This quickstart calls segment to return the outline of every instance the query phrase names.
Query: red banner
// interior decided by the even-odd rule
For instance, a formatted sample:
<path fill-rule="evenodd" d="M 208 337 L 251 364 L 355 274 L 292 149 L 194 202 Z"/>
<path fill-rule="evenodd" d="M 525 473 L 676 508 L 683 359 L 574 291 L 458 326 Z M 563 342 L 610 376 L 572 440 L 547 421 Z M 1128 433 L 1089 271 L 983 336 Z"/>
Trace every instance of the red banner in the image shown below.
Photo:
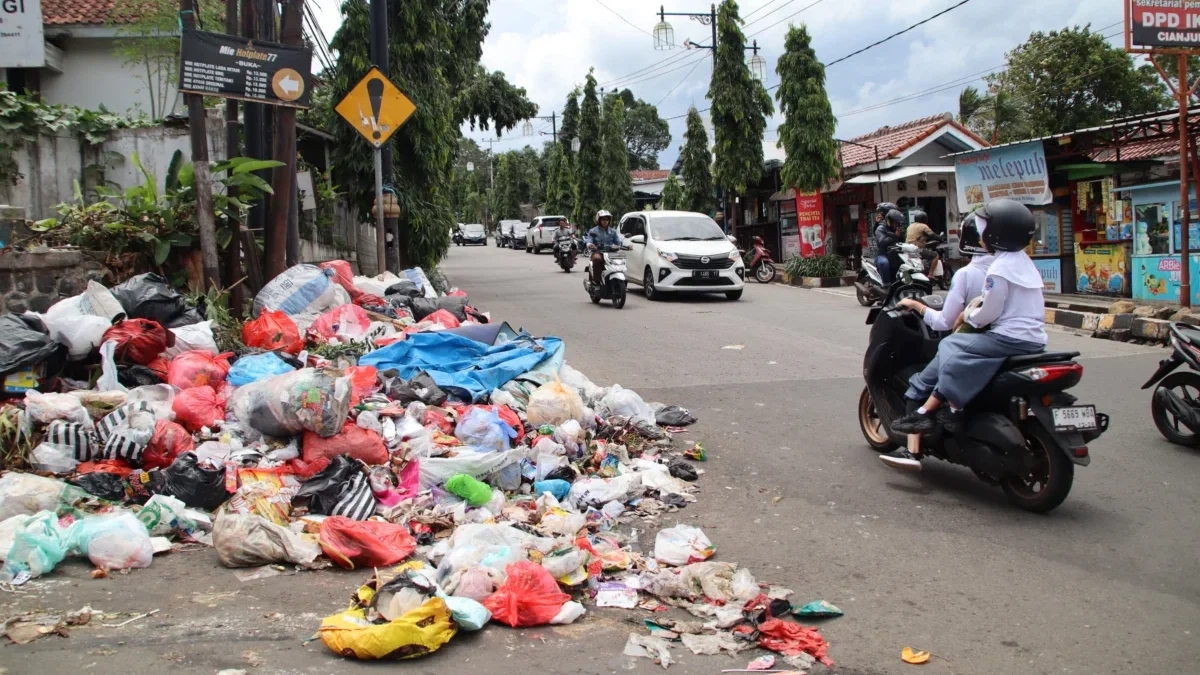
<path fill-rule="evenodd" d="M 1191 0 L 1125 0 L 1129 3 L 1130 19 L 1131 44 L 1142 47 L 1172 47 L 1195 48 L 1200 47 L 1200 6 Z"/>
<path fill-rule="evenodd" d="M 797 220 L 800 236 L 800 252 L 802 257 L 807 258 L 821 255 L 825 255 L 824 244 L 825 236 L 823 220 L 823 205 L 820 193 L 805 194 L 797 192 L 796 198 L 797 214 Z"/>

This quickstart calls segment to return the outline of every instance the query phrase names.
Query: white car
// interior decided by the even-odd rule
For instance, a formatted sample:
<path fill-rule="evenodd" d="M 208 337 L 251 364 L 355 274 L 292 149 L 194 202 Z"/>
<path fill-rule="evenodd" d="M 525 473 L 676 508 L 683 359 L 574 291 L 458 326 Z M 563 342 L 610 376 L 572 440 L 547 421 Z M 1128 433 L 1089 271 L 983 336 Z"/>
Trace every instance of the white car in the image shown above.
<path fill-rule="evenodd" d="M 643 285 L 646 299 L 657 300 L 665 292 L 723 292 L 729 300 L 741 299 L 745 283 L 745 268 L 740 254 L 713 219 L 701 213 L 674 211 L 643 211 L 629 213 L 622 218 L 618 230 L 629 249 L 627 260 L 629 282 Z"/>
<path fill-rule="evenodd" d="M 543 249 L 553 248 L 555 240 L 560 224 L 569 220 L 564 216 L 539 216 L 532 221 L 526 233 L 526 252 L 539 253 Z"/>

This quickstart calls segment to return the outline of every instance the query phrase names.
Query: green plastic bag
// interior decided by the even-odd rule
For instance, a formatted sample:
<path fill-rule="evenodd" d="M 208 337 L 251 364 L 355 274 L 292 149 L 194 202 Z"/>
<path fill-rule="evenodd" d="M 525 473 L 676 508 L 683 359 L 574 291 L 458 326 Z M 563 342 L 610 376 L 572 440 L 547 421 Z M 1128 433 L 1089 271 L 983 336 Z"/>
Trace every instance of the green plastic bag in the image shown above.
<path fill-rule="evenodd" d="M 830 618 L 843 616 L 844 614 L 838 607 L 824 600 L 818 600 L 806 604 L 797 608 L 793 608 L 794 615 L 806 618 Z"/>
<path fill-rule="evenodd" d="M 464 473 L 460 473 L 453 476 L 446 481 L 446 490 L 465 500 L 472 506 L 476 507 L 486 505 L 492 499 L 492 491 L 490 487 L 469 475 Z"/>
<path fill-rule="evenodd" d="M 41 511 L 31 518 L 15 533 L 12 546 L 8 552 L 3 567 L 0 571 L 0 580 L 9 583 L 26 572 L 31 579 L 41 576 L 53 570 L 55 566 L 65 558 L 68 552 L 68 546 L 65 536 L 68 530 L 58 527 L 58 516 L 53 511 Z"/>

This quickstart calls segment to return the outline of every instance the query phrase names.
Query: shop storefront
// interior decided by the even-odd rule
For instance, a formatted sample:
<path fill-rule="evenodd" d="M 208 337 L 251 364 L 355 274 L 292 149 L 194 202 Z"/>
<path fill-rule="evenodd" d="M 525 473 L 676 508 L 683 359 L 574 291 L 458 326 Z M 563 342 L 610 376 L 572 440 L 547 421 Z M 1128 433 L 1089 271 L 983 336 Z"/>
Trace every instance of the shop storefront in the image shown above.
<path fill-rule="evenodd" d="M 1041 274 L 1045 293 L 1066 293 L 1063 258 L 1064 244 L 1069 252 L 1073 242 L 1072 229 L 1072 216 L 1070 208 L 1056 202 L 1047 205 L 1030 207 L 1035 218 L 1036 228 L 1033 240 L 1027 251 Z M 1068 265 L 1068 272 L 1074 265 Z"/>
<path fill-rule="evenodd" d="M 1075 242 L 1076 293 L 1132 298 L 1133 236 L 1133 222 L 1125 219 L 1124 208 L 1119 208 L 1113 193 L 1113 178 L 1106 177 L 1095 180 L 1074 183 L 1074 207 L 1073 211 Z"/>
<path fill-rule="evenodd" d="M 853 258 L 857 249 L 867 245 L 869 215 L 877 200 L 875 189 L 871 187 L 854 185 L 842 185 L 838 191 L 826 193 L 822 196 L 825 220 L 830 229 L 827 238 L 831 252 L 848 259 Z"/>
<path fill-rule="evenodd" d="M 1113 192 L 1113 216 L 1123 233 L 1129 233 L 1132 249 L 1131 272 L 1132 298 L 1140 300 L 1161 300 L 1178 302 L 1182 268 L 1181 254 L 1182 242 L 1180 187 L 1178 181 L 1116 187 Z M 1191 254 L 1190 259 L 1193 302 L 1200 302 L 1200 257 Z M 1190 226 L 1189 250 L 1200 251 L 1200 223 L 1193 222 Z M 1196 204 L 1193 188 L 1190 208 L 1195 214 Z"/>

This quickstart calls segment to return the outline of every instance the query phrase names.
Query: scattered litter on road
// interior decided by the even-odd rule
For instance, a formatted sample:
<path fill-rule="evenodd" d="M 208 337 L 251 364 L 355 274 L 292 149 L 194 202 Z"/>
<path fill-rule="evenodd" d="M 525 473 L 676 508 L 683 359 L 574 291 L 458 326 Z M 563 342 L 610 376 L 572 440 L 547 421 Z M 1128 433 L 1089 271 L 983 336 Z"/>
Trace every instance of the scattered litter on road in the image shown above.
<path fill-rule="evenodd" d="M 844 612 L 834 605 L 823 600 L 817 600 L 793 609 L 793 614 L 805 618 L 830 618 L 843 616 Z"/>
<path fill-rule="evenodd" d="M 902 651 L 901 656 L 902 660 L 907 663 L 917 665 L 923 664 L 929 661 L 931 657 L 931 653 L 927 651 L 918 651 L 906 646 Z"/>
<path fill-rule="evenodd" d="M 738 344 L 733 345 L 728 345 L 721 348 L 724 350 L 744 350 L 746 345 Z"/>
<path fill-rule="evenodd" d="M 152 616 L 160 611 L 158 608 L 150 611 L 133 617 L 117 624 L 101 624 L 105 627 L 114 628 L 119 628 L 147 617 Z"/>

